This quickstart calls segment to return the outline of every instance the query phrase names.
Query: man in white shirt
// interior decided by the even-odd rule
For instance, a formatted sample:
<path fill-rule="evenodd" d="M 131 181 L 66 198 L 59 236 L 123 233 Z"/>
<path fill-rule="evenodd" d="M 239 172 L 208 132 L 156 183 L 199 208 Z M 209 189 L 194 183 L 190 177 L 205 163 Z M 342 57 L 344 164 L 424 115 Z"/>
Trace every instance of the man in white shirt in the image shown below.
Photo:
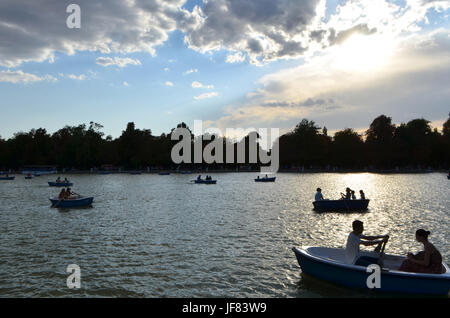
<path fill-rule="evenodd" d="M 317 188 L 315 196 L 315 201 L 318 201 L 323 200 L 323 195 L 322 197 L 321 189 L 319 188 Z"/>
<path fill-rule="evenodd" d="M 363 222 L 358 220 L 354 220 L 352 224 L 353 230 L 349 235 L 347 240 L 345 252 L 346 260 L 347 264 L 352 264 L 364 266 L 368 266 L 370 264 L 377 263 L 378 259 L 368 257 L 364 257 L 364 259 L 359 259 L 360 245 L 370 246 L 379 244 L 387 241 L 389 237 L 388 235 L 380 236 L 366 236 L 362 235 L 363 230 L 364 232 Z"/>

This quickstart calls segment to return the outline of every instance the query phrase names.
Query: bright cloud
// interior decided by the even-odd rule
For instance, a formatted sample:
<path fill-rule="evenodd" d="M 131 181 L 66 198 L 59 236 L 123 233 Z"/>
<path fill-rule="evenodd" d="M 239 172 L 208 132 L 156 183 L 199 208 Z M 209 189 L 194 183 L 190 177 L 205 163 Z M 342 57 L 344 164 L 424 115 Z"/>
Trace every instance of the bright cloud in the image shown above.
<path fill-rule="evenodd" d="M 191 86 L 193 87 L 191 88 L 198 88 L 209 89 L 213 89 L 214 87 L 214 85 L 205 85 L 197 81 L 193 81 L 195 82 L 192 82 Z"/>
<path fill-rule="evenodd" d="M 4 71 L 0 71 L 0 82 L 17 83 L 28 83 L 45 81 L 52 82 L 56 82 L 57 80 L 56 78 L 50 75 L 46 75 L 41 77 L 33 74 L 23 72 L 23 71 L 19 70 L 15 71 L 6 70 Z"/>
<path fill-rule="evenodd" d="M 212 92 L 208 93 L 204 93 L 194 97 L 195 100 L 199 100 L 211 98 L 218 96 L 218 92 Z"/>
<path fill-rule="evenodd" d="M 113 57 L 115 58 L 107 57 L 99 57 L 96 59 L 96 63 L 105 67 L 113 65 L 120 67 L 124 67 L 128 65 L 141 65 L 141 62 L 137 59 L 125 58 Z"/>
<path fill-rule="evenodd" d="M 166 80 L 165 85 L 171 87 L 175 85 L 171 82 L 169 81 L 168 80 L 167 82 Z"/>

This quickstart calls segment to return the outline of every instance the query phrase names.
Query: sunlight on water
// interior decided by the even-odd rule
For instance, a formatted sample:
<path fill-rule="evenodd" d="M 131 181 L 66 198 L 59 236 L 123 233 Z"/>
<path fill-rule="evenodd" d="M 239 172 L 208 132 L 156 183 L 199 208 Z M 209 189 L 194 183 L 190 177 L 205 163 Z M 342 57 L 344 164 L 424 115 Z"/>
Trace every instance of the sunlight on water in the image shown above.
<path fill-rule="evenodd" d="M 431 231 L 430 239 L 443 254 L 444 260 L 449 261 L 448 238 L 450 197 L 449 182 L 444 174 L 374 174 L 364 173 L 342 174 L 321 173 L 315 174 L 278 174 L 276 183 L 255 183 L 256 173 L 213 174 L 218 180 L 217 185 L 192 185 L 193 175 L 68 175 L 74 183 L 73 190 L 77 193 L 96 196 L 92 208 L 72 210 L 51 209 L 48 198 L 57 194 L 60 190 L 48 187 L 51 177 L 43 176 L 29 180 L 18 177 L 14 182 L 0 182 L 0 272 L 0 296 L 27 296 L 174 297 L 264 297 L 361 296 L 358 292 L 333 286 L 302 275 L 291 247 L 306 245 L 343 247 L 354 219 L 364 221 L 366 234 L 389 234 L 391 238 L 387 248 L 388 253 L 404 254 L 418 251 L 421 247 L 414 239 L 415 229 L 422 227 Z M 325 197 L 337 199 L 347 186 L 358 192 L 361 188 L 371 200 L 368 211 L 359 213 L 317 213 L 311 209 L 316 187 L 321 187 Z M 81 289 L 72 291 L 66 287 L 66 267 L 70 264 L 79 264 L 82 276 Z"/>

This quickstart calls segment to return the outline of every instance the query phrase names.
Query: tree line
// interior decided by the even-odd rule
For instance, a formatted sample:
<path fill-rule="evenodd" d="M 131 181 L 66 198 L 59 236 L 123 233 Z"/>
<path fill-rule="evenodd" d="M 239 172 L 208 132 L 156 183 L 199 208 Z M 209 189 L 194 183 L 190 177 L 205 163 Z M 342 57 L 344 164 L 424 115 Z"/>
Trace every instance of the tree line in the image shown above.
<path fill-rule="evenodd" d="M 375 118 L 367 130 L 361 134 L 350 128 L 338 131 L 332 136 L 328 135 L 327 128 L 318 126 L 314 121 L 303 119 L 292 130 L 278 138 L 280 166 L 281 170 L 296 167 L 323 169 L 334 167 L 349 169 L 362 169 L 366 168 L 381 169 L 428 167 L 446 169 L 450 167 L 450 118 L 444 123 L 441 133 L 437 128 L 432 128 L 429 121 L 425 119 L 415 119 L 399 125 L 393 124 L 390 117 L 383 115 Z M 183 122 L 169 132 L 155 137 L 150 129 L 137 129 L 131 121 L 119 137 L 114 139 L 102 132 L 103 126 L 91 121 L 88 125 L 66 126 L 50 135 L 44 128 L 32 129 L 28 132 L 19 132 L 7 140 L 0 138 L 0 170 L 12 169 L 17 170 L 29 165 L 52 165 L 60 169 L 84 169 L 99 168 L 106 164 L 125 169 L 144 169 L 148 167 L 157 167 L 163 169 L 191 169 L 205 167 L 209 164 L 174 164 L 171 159 L 172 148 L 179 141 L 171 140 L 171 133 L 177 128 L 190 128 Z M 224 148 L 230 145 L 236 150 L 241 142 L 245 144 L 245 164 L 257 167 L 259 163 L 250 163 L 248 154 L 250 133 L 241 141 L 215 136 L 203 139 L 203 147 L 216 138 L 220 138 Z M 210 164 L 210 168 L 227 169 L 235 169 L 240 163 L 233 164 Z"/>

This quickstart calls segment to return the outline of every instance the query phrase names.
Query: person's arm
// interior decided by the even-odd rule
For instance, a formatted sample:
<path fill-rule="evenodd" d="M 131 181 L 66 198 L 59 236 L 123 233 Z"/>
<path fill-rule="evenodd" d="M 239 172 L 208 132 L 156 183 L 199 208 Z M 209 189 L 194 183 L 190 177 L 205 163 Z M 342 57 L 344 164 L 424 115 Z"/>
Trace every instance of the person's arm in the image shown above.
<path fill-rule="evenodd" d="M 425 267 L 429 265 L 430 263 L 430 259 L 431 253 L 429 249 L 430 248 L 425 248 L 424 255 L 424 256 L 423 260 L 416 259 L 413 255 L 408 255 L 408 259 L 412 262 L 416 264 L 425 266 Z"/>
<path fill-rule="evenodd" d="M 383 239 L 388 237 L 387 235 L 371 236 L 367 236 L 361 235 L 360 237 L 365 240 L 369 240 L 370 241 L 378 239 Z"/>
<path fill-rule="evenodd" d="M 372 240 L 370 241 L 360 241 L 360 244 L 366 246 L 370 246 L 379 244 L 385 241 L 383 240 Z"/>

